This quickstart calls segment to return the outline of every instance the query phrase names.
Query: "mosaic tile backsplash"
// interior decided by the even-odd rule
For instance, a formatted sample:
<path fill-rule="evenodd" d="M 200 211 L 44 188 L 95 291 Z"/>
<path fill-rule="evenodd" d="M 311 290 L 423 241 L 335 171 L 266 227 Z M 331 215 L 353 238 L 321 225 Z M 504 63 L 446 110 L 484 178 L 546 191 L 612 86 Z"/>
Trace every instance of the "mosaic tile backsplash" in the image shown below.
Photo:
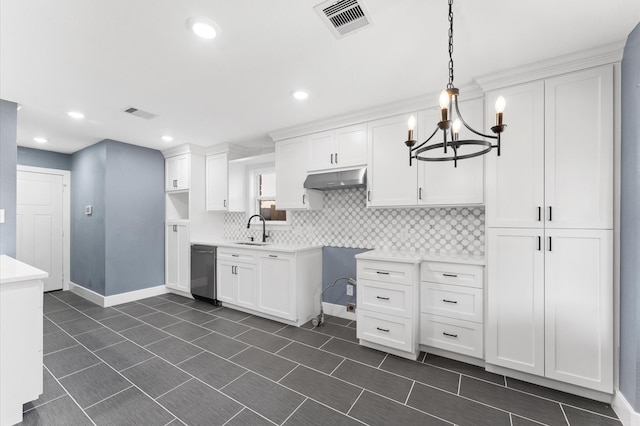
<path fill-rule="evenodd" d="M 485 240 L 484 229 L 484 207 L 413 208 L 396 208 L 378 209 L 366 208 L 365 188 L 339 190 L 324 191 L 324 209 L 312 211 L 288 211 L 290 227 L 285 230 L 268 230 L 269 242 L 285 244 L 303 244 L 355 248 L 410 250 L 431 251 L 477 255 L 484 255 Z M 246 240 L 251 236 L 260 241 L 261 229 L 246 229 L 247 215 L 243 213 L 225 213 L 225 240 Z"/>

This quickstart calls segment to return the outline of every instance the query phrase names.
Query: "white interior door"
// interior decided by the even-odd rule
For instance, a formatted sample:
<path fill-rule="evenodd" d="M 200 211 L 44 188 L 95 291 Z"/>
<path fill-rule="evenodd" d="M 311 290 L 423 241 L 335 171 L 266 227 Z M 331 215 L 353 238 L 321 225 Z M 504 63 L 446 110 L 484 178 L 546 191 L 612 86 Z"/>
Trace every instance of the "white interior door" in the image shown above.
<path fill-rule="evenodd" d="M 22 171 L 17 171 L 17 234 L 16 249 L 17 259 L 49 273 L 49 277 L 44 279 L 44 291 L 49 291 L 63 289 L 63 193 L 64 187 L 62 175 Z"/>

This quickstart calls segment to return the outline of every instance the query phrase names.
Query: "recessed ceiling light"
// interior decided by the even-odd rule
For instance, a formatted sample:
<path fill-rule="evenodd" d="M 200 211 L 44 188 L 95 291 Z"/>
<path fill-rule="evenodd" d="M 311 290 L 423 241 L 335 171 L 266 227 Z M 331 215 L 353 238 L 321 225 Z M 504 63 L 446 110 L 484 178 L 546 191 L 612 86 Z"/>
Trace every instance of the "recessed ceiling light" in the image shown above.
<path fill-rule="evenodd" d="M 163 135 L 161 138 L 162 140 L 166 142 L 170 142 L 174 140 L 174 138 L 172 136 L 168 135 Z"/>
<path fill-rule="evenodd" d="M 38 143 L 43 144 L 48 142 L 48 140 L 46 138 L 42 137 L 34 137 L 33 140 Z"/>
<path fill-rule="evenodd" d="M 299 100 L 303 100 L 307 99 L 309 95 L 306 91 L 300 90 L 295 90 L 291 92 L 291 94 L 295 99 Z"/>
<path fill-rule="evenodd" d="M 77 111 L 69 111 L 67 113 L 69 117 L 79 120 L 84 118 L 85 117 L 84 114 L 81 113 Z"/>
<path fill-rule="evenodd" d="M 187 27 L 193 31 L 196 35 L 204 39 L 210 40 L 215 38 L 219 32 L 219 29 L 215 22 L 208 18 L 199 17 L 197 18 L 191 18 L 187 20 Z"/>

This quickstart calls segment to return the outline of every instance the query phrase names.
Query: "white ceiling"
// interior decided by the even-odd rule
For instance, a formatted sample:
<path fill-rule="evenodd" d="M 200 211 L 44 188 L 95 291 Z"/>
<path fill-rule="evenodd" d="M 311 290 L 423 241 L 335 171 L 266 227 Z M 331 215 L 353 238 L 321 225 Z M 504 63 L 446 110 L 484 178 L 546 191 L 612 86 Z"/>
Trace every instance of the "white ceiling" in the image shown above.
<path fill-rule="evenodd" d="M 157 149 L 188 143 L 206 146 L 224 142 L 261 146 L 269 143 L 269 132 L 439 91 L 447 82 L 447 0 L 364 0 L 375 24 L 342 39 L 335 39 L 312 8 L 321 0 L 0 0 L 0 98 L 23 104 L 18 114 L 18 145 L 70 153 L 107 138 Z M 624 39 L 640 20 L 640 0 L 455 0 L 454 42 L 455 82 L 458 87 L 470 84 L 475 77 Z M 206 16 L 216 21 L 222 33 L 212 41 L 199 40 L 185 27 L 188 17 Z M 159 115 L 154 120 L 144 120 L 121 112 L 131 106 Z M 304 88 L 311 94 L 306 102 L 295 101 L 289 94 L 295 88 Z M 65 115 L 70 110 L 82 111 L 87 117 L 79 122 Z M 35 136 L 45 136 L 50 142 L 42 146 L 32 141 Z M 176 139 L 169 144 L 159 138 L 168 133 Z"/>

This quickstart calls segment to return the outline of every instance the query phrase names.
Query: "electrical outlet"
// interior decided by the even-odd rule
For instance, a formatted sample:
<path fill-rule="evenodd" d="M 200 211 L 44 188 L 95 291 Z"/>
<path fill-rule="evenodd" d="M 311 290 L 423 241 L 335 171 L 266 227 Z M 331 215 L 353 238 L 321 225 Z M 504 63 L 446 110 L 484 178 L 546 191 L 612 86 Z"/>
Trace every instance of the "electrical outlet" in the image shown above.
<path fill-rule="evenodd" d="M 348 303 L 347 306 L 346 311 L 349 312 L 354 313 L 356 308 L 356 305 L 353 303 Z"/>
<path fill-rule="evenodd" d="M 347 284 L 346 289 L 346 295 L 349 296 L 353 296 L 354 292 L 353 289 L 353 285 L 349 284 Z"/>

